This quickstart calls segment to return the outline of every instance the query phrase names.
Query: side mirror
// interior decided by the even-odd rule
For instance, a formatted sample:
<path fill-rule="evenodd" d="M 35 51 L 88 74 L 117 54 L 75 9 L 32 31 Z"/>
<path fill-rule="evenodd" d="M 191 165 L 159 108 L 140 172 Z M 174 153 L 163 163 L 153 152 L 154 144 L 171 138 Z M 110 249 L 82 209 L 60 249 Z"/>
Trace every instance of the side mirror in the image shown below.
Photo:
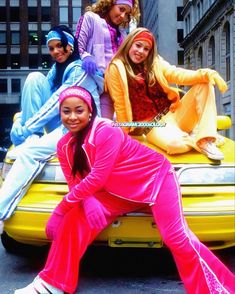
<path fill-rule="evenodd" d="M 230 128 L 232 124 L 232 121 L 230 117 L 228 116 L 217 116 L 217 129 L 220 130 L 225 130 Z"/>

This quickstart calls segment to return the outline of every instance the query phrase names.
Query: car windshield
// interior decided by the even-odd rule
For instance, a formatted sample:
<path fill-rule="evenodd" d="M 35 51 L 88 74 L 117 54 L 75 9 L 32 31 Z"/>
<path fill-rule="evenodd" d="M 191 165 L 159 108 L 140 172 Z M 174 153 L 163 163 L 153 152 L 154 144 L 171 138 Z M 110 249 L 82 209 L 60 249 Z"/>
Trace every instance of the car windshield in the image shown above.
<path fill-rule="evenodd" d="M 186 168 L 188 167 L 182 169 L 178 171 L 179 179 L 181 185 L 234 185 L 235 181 L 235 170 L 234 166 L 205 166 L 207 167 L 199 166 L 195 166 Z"/>

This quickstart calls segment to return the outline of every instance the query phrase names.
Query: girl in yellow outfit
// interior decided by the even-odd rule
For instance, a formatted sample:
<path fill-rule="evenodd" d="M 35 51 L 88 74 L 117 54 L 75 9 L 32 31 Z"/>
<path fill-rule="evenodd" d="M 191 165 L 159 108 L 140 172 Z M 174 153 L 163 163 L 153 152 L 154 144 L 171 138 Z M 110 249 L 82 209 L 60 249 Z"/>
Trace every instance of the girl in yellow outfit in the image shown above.
<path fill-rule="evenodd" d="M 114 107 L 117 120 L 127 133 L 134 134 L 146 134 L 147 141 L 163 149 L 169 154 L 174 154 L 187 152 L 193 148 L 204 154 L 209 158 L 215 160 L 221 160 L 224 158 L 222 152 L 215 146 L 216 134 L 216 118 L 217 114 L 215 100 L 214 85 L 216 84 L 221 92 L 223 93 L 227 90 L 227 86 L 225 82 L 216 71 L 210 69 L 188 70 L 171 65 L 160 56 L 157 53 L 155 38 L 150 31 L 144 28 L 137 28 L 130 33 L 117 51 L 105 73 L 105 84 L 114 102 Z M 191 86 L 188 92 L 180 99 L 178 88 L 169 85 L 174 84 L 186 86 Z M 141 125 L 137 122 L 151 122 L 150 125 L 156 124 L 153 128 L 136 128 L 132 125 Z M 160 118 L 160 123 L 156 123 Z"/>

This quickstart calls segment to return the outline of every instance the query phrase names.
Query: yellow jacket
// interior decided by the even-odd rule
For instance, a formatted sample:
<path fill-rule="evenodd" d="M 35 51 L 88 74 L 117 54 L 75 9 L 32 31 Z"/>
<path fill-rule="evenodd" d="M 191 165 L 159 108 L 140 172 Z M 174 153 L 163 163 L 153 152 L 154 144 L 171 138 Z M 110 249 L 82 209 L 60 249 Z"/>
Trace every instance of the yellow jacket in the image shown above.
<path fill-rule="evenodd" d="M 217 72 L 209 69 L 189 70 L 171 65 L 160 56 L 158 56 L 155 61 L 154 66 L 155 75 L 159 83 L 168 97 L 168 99 L 172 101 L 171 109 L 169 110 L 173 111 L 177 108 L 180 102 L 179 90 L 175 87 L 169 84 L 174 84 L 187 86 L 196 84 L 201 83 L 207 83 L 211 81 L 211 76 L 218 73 Z M 114 59 L 110 64 L 107 69 L 105 73 L 105 88 L 109 93 L 114 103 L 114 107 L 116 114 L 116 120 L 119 122 L 133 122 L 132 110 L 129 95 L 127 77 L 125 67 L 123 63 L 120 59 Z M 127 133 L 132 129 L 128 128 L 124 128 Z"/>

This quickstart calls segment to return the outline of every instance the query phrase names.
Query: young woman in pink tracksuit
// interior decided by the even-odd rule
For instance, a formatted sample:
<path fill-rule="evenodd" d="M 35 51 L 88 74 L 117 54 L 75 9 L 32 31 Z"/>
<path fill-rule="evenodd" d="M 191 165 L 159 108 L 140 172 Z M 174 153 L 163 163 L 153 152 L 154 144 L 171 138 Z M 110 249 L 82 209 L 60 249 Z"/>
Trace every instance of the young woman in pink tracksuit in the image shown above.
<path fill-rule="evenodd" d="M 62 122 L 69 131 L 58 143 L 58 156 L 69 187 L 69 192 L 57 206 L 48 222 L 46 230 L 47 236 L 53 241 L 45 267 L 30 285 L 14 292 L 17 294 L 44 293 L 74 293 L 78 282 L 79 263 L 88 246 L 104 228 L 115 220 L 118 216 L 138 209 L 146 205 L 150 205 L 155 221 L 165 243 L 172 252 L 180 275 L 184 283 L 187 293 L 201 294 L 214 293 L 235 293 L 235 277 L 190 230 L 185 221 L 182 210 L 180 187 L 175 172 L 169 161 L 161 154 L 141 144 L 123 132 L 121 128 L 115 127 L 110 120 L 97 117 L 94 103 L 90 94 L 83 88 L 75 86 L 63 91 L 60 96 L 60 110 Z"/>

